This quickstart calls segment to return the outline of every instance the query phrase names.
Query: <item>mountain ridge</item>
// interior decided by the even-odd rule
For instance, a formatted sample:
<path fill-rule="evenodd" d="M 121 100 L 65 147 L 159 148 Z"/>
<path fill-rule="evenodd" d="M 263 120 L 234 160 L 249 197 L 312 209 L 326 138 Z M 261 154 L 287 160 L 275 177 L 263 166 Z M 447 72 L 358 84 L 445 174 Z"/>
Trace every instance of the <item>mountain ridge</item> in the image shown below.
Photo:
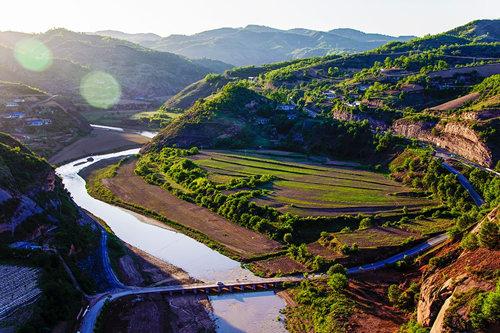
<path fill-rule="evenodd" d="M 304 58 L 310 56 L 320 56 L 332 53 L 365 51 L 376 47 L 390 41 L 405 41 L 415 36 L 400 36 L 396 37 L 372 33 L 366 33 L 353 29 L 336 29 L 329 31 L 320 31 L 298 28 L 285 30 L 259 25 L 247 25 L 246 27 L 236 28 L 225 27 L 201 32 L 191 35 L 183 35 L 177 34 L 155 39 L 141 38 L 141 34 L 125 34 L 121 32 L 99 31 L 95 33 L 112 37 L 119 36 L 127 40 L 136 42 L 148 48 L 175 53 L 194 59 L 205 57 L 239 66 L 244 65 L 255 65 L 286 60 Z"/>

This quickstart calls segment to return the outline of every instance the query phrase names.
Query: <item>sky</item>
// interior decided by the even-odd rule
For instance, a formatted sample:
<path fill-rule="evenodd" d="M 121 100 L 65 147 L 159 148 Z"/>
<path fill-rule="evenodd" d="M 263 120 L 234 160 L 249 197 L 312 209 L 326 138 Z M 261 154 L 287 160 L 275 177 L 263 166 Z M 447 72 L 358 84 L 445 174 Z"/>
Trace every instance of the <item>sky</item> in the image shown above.
<path fill-rule="evenodd" d="M 495 0 L 308 0 L 2 0 L 0 6 L 0 31 L 10 30 L 28 32 L 43 32 L 51 28 L 65 28 L 76 31 L 85 32 L 109 29 L 132 33 L 141 32 L 152 32 L 162 36 L 173 34 L 190 34 L 222 27 L 241 27 L 250 24 L 266 25 L 277 28 L 287 29 L 300 27 L 324 31 L 342 27 L 354 28 L 367 32 L 374 32 L 395 35 L 415 35 L 419 36 L 441 32 L 466 23 L 475 19 L 500 17 L 500 1 Z"/>

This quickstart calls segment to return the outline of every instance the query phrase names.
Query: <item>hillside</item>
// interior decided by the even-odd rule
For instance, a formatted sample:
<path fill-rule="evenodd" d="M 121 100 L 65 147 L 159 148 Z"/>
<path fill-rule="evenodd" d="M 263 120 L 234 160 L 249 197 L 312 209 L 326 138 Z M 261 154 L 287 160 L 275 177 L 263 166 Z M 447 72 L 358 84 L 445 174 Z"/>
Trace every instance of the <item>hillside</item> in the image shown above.
<path fill-rule="evenodd" d="M 431 109 L 487 86 L 488 78 L 500 72 L 500 46 L 498 41 L 490 43 L 478 42 L 474 36 L 460 37 L 449 34 L 439 34 L 402 42 L 394 42 L 364 53 L 311 58 L 267 65 L 236 68 L 193 84 L 165 103 L 166 108 L 189 108 L 187 114 L 168 125 L 155 141 L 170 145 L 177 144 L 183 147 L 194 145 L 216 148 L 230 142 L 235 148 L 260 147 L 352 156 L 356 155 L 331 142 L 333 136 L 339 142 L 345 138 L 344 130 L 349 127 L 366 140 L 364 157 L 370 159 L 384 131 L 429 142 L 484 166 L 494 166 L 498 160 L 496 137 L 498 110 L 496 88 L 483 88 L 485 96 L 477 100 L 478 105 L 467 103 L 469 109 L 484 109 L 474 116 L 469 112 L 436 112 Z M 239 101 L 234 90 L 221 88 L 225 84 L 232 86 L 243 86 L 254 94 L 254 100 Z M 207 102 L 225 96 L 238 101 L 241 105 L 222 109 L 223 104 L 213 105 Z M 366 123 L 373 129 L 379 129 L 376 136 L 362 134 Z M 266 100 L 267 110 L 259 109 L 257 100 Z M 496 25 L 485 25 L 494 32 L 500 21 L 493 21 Z M 493 85 L 496 80 L 494 76 L 489 82 Z M 463 31 L 465 26 L 454 30 Z M 439 117 L 443 122 L 437 126 Z"/>
<path fill-rule="evenodd" d="M 447 34 L 469 39 L 473 39 L 477 41 L 488 42 L 495 42 L 500 40 L 500 28 L 498 24 L 498 20 L 477 20 L 469 23 L 465 25 L 451 30 L 445 33 Z"/>
<path fill-rule="evenodd" d="M 262 26 L 250 25 L 243 28 L 224 28 L 202 32 L 191 36 L 173 35 L 159 39 L 155 37 L 145 39 L 142 35 L 102 31 L 96 33 L 108 36 L 117 37 L 136 42 L 153 49 L 182 55 L 192 59 L 196 59 L 204 57 L 221 61 L 239 66 L 248 65 L 255 65 L 316 56 L 322 56 L 333 53 L 354 52 L 364 51 L 375 48 L 387 42 L 397 40 L 401 41 L 408 40 L 412 36 L 395 37 L 377 34 L 371 34 L 351 29 L 336 29 L 326 32 L 302 29 L 281 30 Z"/>
<path fill-rule="evenodd" d="M 121 87 L 122 99 L 146 98 L 153 99 L 163 99 L 178 92 L 184 87 L 202 78 L 208 73 L 220 70 L 227 67 L 215 62 L 203 61 L 194 62 L 173 54 L 165 52 L 154 51 L 129 42 L 107 37 L 77 33 L 62 29 L 55 29 L 42 34 L 33 35 L 9 32 L 0 32 L 0 73 L 4 81 L 19 82 L 38 87 L 50 93 L 68 95 L 79 98 L 81 79 L 91 71 L 104 71 L 112 75 Z M 44 44 L 49 51 L 44 51 L 47 58 L 47 65 L 35 71 L 27 70 L 20 65 L 14 56 L 15 44 L 28 38 L 34 38 Z"/>
<path fill-rule="evenodd" d="M 39 154 L 48 158 L 57 151 L 81 137 L 89 133 L 91 129 L 86 120 L 80 115 L 79 110 L 70 100 L 61 96 L 52 96 L 36 88 L 17 83 L 5 82 L 0 81 L 0 130 L 12 135 Z"/>
<path fill-rule="evenodd" d="M 49 164 L 10 136 L 0 132 L 0 273 L 3 277 L 0 290 L 0 327 L 24 328 L 28 331 L 51 329 L 58 324 L 70 331 L 82 303 L 84 293 L 106 290 L 108 286 L 100 258 L 99 242 L 100 228 L 96 228 L 96 223 L 75 205 L 52 168 Z"/>

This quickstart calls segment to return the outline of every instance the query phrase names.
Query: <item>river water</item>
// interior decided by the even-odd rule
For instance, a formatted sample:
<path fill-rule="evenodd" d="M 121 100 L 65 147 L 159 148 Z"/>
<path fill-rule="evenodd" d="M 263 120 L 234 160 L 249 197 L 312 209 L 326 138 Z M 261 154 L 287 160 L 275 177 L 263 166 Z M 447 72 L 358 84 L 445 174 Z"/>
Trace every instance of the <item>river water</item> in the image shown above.
<path fill-rule="evenodd" d="M 181 268 L 194 278 L 207 282 L 256 280 L 260 279 L 247 270 L 241 267 L 240 263 L 225 256 L 197 241 L 183 234 L 167 228 L 163 228 L 145 223 L 134 214 L 124 209 L 100 201 L 90 196 L 85 188 L 85 180 L 78 175 L 79 171 L 99 161 L 138 153 L 140 149 L 133 149 L 109 154 L 92 156 L 91 161 L 86 158 L 77 160 L 57 168 L 56 172 L 61 177 L 66 188 L 70 193 L 77 204 L 94 215 L 104 220 L 107 224 L 120 239 L 162 260 Z M 280 309 L 284 308 L 285 302 L 272 292 L 261 292 L 257 293 L 246 293 L 216 296 L 210 296 L 219 333 L 248 332 L 286 332 L 282 322 L 277 321 Z"/>

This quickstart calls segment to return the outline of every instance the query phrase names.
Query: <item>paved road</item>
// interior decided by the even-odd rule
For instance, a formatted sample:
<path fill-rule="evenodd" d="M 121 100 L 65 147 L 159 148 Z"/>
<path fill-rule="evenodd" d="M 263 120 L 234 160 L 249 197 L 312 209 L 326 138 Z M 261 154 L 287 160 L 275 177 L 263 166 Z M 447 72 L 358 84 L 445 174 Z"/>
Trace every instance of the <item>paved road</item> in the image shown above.
<path fill-rule="evenodd" d="M 386 259 L 373 263 L 348 269 L 347 272 L 349 274 L 355 274 L 370 271 L 381 269 L 385 267 L 390 264 L 393 264 L 404 259 L 407 257 L 411 257 L 421 253 L 442 243 L 449 239 L 448 234 L 444 233 L 432 238 L 425 242 L 413 248 L 398 254 Z"/>
<path fill-rule="evenodd" d="M 450 172 L 456 175 L 458 180 L 461 184 L 468 192 L 474 201 L 477 206 L 482 206 L 484 203 L 484 201 L 474 188 L 469 182 L 466 177 L 462 175 L 459 171 L 455 169 L 450 165 L 445 162 L 442 162 L 443 167 L 446 169 Z"/>
<path fill-rule="evenodd" d="M 111 265 L 108 252 L 107 242 L 108 236 L 106 231 L 100 226 L 101 230 L 101 254 L 102 262 L 106 278 L 110 286 L 114 289 L 123 289 L 127 287 L 122 284 L 116 275 Z"/>
<path fill-rule="evenodd" d="M 453 154 L 446 150 L 442 148 L 436 148 L 436 151 L 435 156 L 438 157 L 445 159 L 454 160 L 462 163 L 471 167 L 479 169 L 483 171 L 488 172 L 495 175 L 496 176 L 500 177 L 500 173 L 490 168 L 482 166 L 464 158 L 464 157 L 454 154 Z"/>

